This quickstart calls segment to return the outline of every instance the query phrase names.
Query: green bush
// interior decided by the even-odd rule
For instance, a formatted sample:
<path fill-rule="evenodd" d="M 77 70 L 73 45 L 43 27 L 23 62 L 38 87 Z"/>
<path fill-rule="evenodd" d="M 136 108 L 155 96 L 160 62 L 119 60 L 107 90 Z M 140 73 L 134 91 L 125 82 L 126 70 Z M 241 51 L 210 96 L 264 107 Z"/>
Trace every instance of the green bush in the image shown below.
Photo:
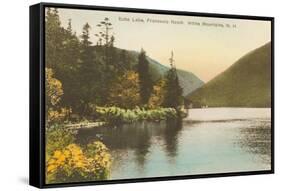
<path fill-rule="evenodd" d="M 150 109 L 146 109 L 137 107 L 134 109 L 124 109 L 117 107 L 112 106 L 114 107 L 96 107 L 96 111 L 99 115 L 100 120 L 105 121 L 109 123 L 115 124 L 122 123 L 131 123 L 144 120 L 152 121 L 156 121 L 165 120 L 172 118 L 176 118 L 178 116 L 177 113 L 176 109 L 172 108 L 166 108 Z"/>

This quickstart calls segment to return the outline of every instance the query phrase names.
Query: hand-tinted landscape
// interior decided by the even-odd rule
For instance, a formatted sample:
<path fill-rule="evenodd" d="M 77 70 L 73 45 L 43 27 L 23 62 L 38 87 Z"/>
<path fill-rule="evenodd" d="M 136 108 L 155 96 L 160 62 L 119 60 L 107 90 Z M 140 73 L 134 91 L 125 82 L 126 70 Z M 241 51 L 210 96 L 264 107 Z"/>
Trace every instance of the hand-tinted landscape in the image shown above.
<path fill-rule="evenodd" d="M 86 10 L 45 8 L 45 42 L 46 130 L 46 184 L 123 179 L 237 172 L 271 170 L 271 36 L 270 21 L 249 20 L 148 14 Z"/>

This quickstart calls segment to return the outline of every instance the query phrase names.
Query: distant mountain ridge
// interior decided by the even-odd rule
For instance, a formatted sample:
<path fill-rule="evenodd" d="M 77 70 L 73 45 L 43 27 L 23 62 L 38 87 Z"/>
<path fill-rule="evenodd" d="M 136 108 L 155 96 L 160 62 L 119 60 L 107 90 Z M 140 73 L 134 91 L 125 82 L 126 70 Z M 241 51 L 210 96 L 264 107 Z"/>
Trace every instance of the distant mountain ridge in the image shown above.
<path fill-rule="evenodd" d="M 250 52 L 242 57 L 226 70 L 207 83 L 190 94 L 186 97 L 188 102 L 192 103 L 196 107 L 206 106 L 213 107 L 271 107 L 271 44 L 270 42 Z"/>

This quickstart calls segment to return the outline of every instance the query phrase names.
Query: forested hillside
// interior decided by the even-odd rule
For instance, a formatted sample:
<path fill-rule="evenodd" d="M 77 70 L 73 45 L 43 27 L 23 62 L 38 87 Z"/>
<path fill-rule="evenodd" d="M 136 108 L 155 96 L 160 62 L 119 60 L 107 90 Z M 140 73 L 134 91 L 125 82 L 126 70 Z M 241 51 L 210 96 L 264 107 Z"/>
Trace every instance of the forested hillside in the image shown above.
<path fill-rule="evenodd" d="M 250 52 L 241 58 L 225 71 L 203 86 L 188 96 L 187 95 L 187 100 L 197 107 L 205 106 L 216 107 L 271 107 L 271 43 L 268 43 L 263 46 L 256 49 Z"/>

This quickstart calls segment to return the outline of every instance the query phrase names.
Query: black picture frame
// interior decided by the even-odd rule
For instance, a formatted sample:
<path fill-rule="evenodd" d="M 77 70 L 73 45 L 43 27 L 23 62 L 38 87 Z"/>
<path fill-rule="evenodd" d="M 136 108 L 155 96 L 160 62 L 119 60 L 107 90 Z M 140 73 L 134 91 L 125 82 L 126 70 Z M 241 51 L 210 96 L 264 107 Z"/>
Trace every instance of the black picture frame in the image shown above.
<path fill-rule="evenodd" d="M 206 178 L 249 175 L 268 174 L 274 173 L 274 17 L 253 16 L 243 15 L 220 14 L 208 13 L 201 13 L 177 11 L 164 10 L 142 9 L 114 7 L 93 6 L 85 5 L 46 3 L 41 3 L 30 6 L 30 89 L 30 106 L 29 110 L 30 120 L 29 159 L 29 184 L 39 188 L 47 188 L 73 186 L 108 184 L 123 183 L 131 183 L 153 181 L 162 181 L 184 179 Z M 44 9 L 47 7 L 64 8 L 91 10 L 95 10 L 140 13 L 149 13 L 167 15 L 175 15 L 192 16 L 205 17 L 224 18 L 241 19 L 254 20 L 271 21 L 271 169 L 262 171 L 235 172 L 225 173 L 191 175 L 177 176 L 157 177 L 129 179 L 111 180 L 87 182 L 52 184 L 46 184 L 45 181 L 45 113 L 45 56 L 45 38 L 44 34 L 45 30 L 45 13 Z"/>

